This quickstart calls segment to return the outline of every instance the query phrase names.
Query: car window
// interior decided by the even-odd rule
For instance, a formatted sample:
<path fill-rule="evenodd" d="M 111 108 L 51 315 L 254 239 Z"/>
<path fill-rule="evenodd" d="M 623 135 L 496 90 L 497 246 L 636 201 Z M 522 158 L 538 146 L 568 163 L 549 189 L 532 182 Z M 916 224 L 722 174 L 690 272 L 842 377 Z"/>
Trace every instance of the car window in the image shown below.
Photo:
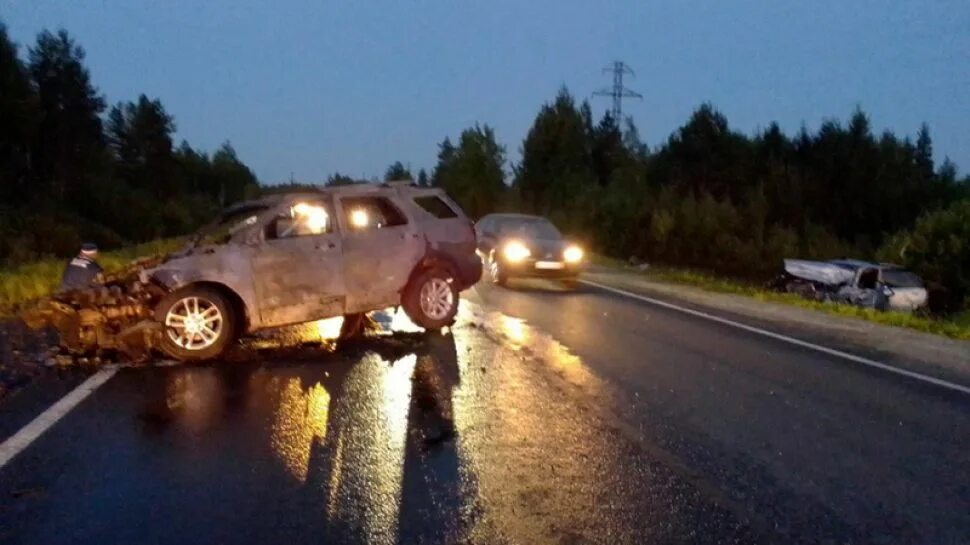
<path fill-rule="evenodd" d="M 492 234 L 492 218 L 486 217 L 479 221 L 476 226 L 476 230 L 479 236 L 486 234 Z"/>
<path fill-rule="evenodd" d="M 366 231 L 403 225 L 407 224 L 407 220 L 397 207 L 392 204 L 389 199 L 381 197 L 353 197 L 341 199 L 344 223 L 349 231 Z"/>
<path fill-rule="evenodd" d="M 415 197 L 414 202 L 426 211 L 430 213 L 437 218 L 442 219 L 454 218 L 458 217 L 457 213 L 443 200 L 437 196 Z"/>
<path fill-rule="evenodd" d="M 561 234 L 549 220 L 528 218 L 529 219 L 512 218 L 500 220 L 497 230 L 501 235 L 521 235 L 536 239 L 556 239 L 561 238 Z"/>
<path fill-rule="evenodd" d="M 295 203 L 277 217 L 269 227 L 268 238 L 288 238 L 326 234 L 333 231 L 332 215 L 325 203 L 308 201 Z"/>
<path fill-rule="evenodd" d="M 882 282 L 891 287 L 907 288 L 908 287 L 923 287 L 922 281 L 916 274 L 909 271 L 896 269 L 883 269 L 881 272 Z"/>
<path fill-rule="evenodd" d="M 875 289 L 878 278 L 878 269 L 864 269 L 859 275 L 857 286 L 862 289 Z"/>
<path fill-rule="evenodd" d="M 267 208 L 266 206 L 254 206 L 225 213 L 219 220 L 219 221 L 204 228 L 196 235 L 196 241 L 199 245 L 224 244 L 229 241 L 234 234 L 240 230 L 256 223 L 259 214 Z"/>

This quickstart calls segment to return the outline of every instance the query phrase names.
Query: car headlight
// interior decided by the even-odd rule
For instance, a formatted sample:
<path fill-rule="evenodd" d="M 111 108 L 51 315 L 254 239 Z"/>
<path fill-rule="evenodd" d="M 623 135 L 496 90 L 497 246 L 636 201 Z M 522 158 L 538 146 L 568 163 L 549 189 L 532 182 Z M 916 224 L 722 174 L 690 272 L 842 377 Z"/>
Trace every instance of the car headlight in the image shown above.
<path fill-rule="evenodd" d="M 508 261 L 513 262 L 518 262 L 523 260 L 531 255 L 530 250 L 525 245 L 518 241 L 511 241 L 504 246 L 503 250 L 503 254 Z"/>
<path fill-rule="evenodd" d="M 566 262 L 572 263 L 576 263 L 582 260 L 584 255 L 583 250 L 579 247 L 575 245 L 570 245 L 565 249 L 563 253 L 563 257 Z"/>

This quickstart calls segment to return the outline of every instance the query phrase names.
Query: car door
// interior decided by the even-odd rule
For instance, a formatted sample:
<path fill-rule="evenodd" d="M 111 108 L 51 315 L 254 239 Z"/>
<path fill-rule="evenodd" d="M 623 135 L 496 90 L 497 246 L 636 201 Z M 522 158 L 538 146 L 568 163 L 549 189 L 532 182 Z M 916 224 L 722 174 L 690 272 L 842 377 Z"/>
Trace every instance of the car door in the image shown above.
<path fill-rule="evenodd" d="M 334 219 L 332 204 L 322 197 L 291 203 L 280 208 L 265 226 L 263 241 L 254 251 L 252 263 L 261 324 L 268 327 L 297 323 L 344 314 L 346 299 L 342 259 L 342 242 Z"/>
<path fill-rule="evenodd" d="M 423 255 L 425 243 L 416 224 L 412 221 L 386 196 L 338 196 L 337 201 L 338 215 L 343 235 L 343 269 L 347 290 L 347 313 L 362 312 L 399 304 L 401 291 L 407 283 L 411 272 Z"/>

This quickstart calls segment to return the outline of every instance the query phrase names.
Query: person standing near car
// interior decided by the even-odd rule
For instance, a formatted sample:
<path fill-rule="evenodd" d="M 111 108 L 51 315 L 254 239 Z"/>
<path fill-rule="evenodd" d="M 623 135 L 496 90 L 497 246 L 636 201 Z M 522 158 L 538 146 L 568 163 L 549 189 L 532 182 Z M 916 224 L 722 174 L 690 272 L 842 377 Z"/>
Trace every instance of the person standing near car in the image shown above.
<path fill-rule="evenodd" d="M 97 263 L 98 249 L 96 245 L 92 243 L 83 243 L 77 256 L 70 260 L 66 266 L 62 276 L 60 287 L 60 291 L 67 291 L 86 288 L 96 283 L 99 279 L 103 271 L 102 267 Z"/>

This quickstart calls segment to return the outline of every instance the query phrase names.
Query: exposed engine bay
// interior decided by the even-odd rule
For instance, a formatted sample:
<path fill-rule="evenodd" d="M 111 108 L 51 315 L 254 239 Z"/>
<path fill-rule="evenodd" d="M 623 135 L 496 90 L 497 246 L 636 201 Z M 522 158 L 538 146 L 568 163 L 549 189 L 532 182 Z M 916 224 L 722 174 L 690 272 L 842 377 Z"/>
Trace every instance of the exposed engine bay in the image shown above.
<path fill-rule="evenodd" d="M 153 310 L 160 299 L 169 292 L 164 287 L 143 278 L 141 272 L 162 262 L 164 258 L 156 257 L 135 261 L 123 271 L 106 277 L 101 285 L 59 293 L 41 300 L 34 307 L 22 313 L 25 323 L 34 330 L 52 325 L 59 333 L 61 346 L 71 354 L 99 356 L 116 353 L 131 361 L 144 361 L 150 357 L 152 349 L 158 346 L 163 330 L 163 325 L 154 319 Z"/>

